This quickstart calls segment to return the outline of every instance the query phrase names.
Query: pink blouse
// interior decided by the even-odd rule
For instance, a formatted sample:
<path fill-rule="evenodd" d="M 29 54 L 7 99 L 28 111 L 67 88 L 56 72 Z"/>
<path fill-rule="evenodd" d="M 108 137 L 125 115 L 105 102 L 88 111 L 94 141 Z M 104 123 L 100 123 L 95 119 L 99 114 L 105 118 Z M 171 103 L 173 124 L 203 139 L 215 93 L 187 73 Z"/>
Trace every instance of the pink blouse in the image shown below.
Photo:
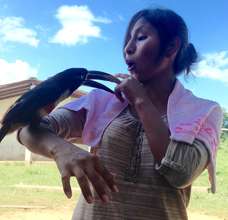
<path fill-rule="evenodd" d="M 210 153 L 210 162 L 208 168 L 212 192 L 215 192 L 216 188 L 215 179 L 215 171 L 216 153 L 219 142 L 219 140 L 222 122 L 222 111 L 220 106 L 216 102 L 196 97 L 192 93 L 192 92 L 184 88 L 182 84 L 177 80 L 174 88 L 168 99 L 167 113 L 168 123 L 171 134 L 170 139 L 177 141 L 181 141 L 192 144 L 195 139 L 198 139 L 204 142 Z M 127 107 L 127 101 L 121 103 L 114 95 L 101 90 L 96 89 L 91 91 L 88 95 L 84 96 L 65 105 L 64 108 L 71 110 L 77 111 L 84 107 L 87 111 L 87 116 L 82 135 L 83 142 L 92 147 L 98 146 L 105 129 L 112 121 L 116 117 L 120 114 L 123 109 Z"/>

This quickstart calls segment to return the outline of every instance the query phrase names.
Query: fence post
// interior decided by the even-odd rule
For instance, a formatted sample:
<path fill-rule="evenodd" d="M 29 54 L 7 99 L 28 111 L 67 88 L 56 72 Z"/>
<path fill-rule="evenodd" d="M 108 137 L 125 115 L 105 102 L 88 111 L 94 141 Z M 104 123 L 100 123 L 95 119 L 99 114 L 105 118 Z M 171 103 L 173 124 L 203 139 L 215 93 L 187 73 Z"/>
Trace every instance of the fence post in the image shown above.
<path fill-rule="evenodd" d="M 31 151 L 26 148 L 25 149 L 25 162 L 28 164 L 32 164 L 32 155 Z"/>
<path fill-rule="evenodd" d="M 31 151 L 26 148 L 25 149 L 25 160 L 26 164 L 32 164 L 32 155 Z M 34 88 L 36 85 L 32 83 L 30 87 L 30 90 Z"/>

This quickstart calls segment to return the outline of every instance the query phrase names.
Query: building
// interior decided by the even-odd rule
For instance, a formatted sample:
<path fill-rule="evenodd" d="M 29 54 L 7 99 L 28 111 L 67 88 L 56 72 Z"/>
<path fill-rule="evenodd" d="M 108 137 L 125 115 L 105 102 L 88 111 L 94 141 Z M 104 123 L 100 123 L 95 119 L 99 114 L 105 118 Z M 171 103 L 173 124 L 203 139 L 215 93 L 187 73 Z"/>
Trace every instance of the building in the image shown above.
<path fill-rule="evenodd" d="M 42 81 L 40 81 L 35 78 L 30 78 L 30 79 L 18 82 L 2 85 L 0 85 L 0 119 L 1 119 L 9 107 L 24 93 L 40 83 Z M 6 136 L 0 144 L 0 160 L 18 160 L 16 161 L 24 160 L 28 152 L 23 145 L 19 144 L 17 140 L 16 139 L 16 132 L 14 133 Z M 75 91 L 70 98 L 69 98 L 65 100 L 61 103 L 59 104 L 61 105 L 74 99 L 86 94 L 86 93 L 79 91 Z M 34 160 L 47 160 L 47 158 L 45 158 L 36 154 L 31 154 L 31 159 Z M 82 140 L 78 139 L 80 140 L 75 140 L 78 144 Z"/>

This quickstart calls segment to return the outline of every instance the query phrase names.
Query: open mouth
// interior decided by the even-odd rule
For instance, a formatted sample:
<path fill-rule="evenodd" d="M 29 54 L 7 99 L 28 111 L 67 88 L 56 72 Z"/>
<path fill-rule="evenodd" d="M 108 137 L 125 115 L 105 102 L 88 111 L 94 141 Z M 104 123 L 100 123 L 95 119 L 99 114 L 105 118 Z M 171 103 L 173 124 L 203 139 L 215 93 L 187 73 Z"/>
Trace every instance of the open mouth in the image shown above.
<path fill-rule="evenodd" d="M 128 71 L 133 71 L 131 70 L 135 69 L 135 63 L 132 61 L 126 61 L 126 63 L 128 67 Z"/>

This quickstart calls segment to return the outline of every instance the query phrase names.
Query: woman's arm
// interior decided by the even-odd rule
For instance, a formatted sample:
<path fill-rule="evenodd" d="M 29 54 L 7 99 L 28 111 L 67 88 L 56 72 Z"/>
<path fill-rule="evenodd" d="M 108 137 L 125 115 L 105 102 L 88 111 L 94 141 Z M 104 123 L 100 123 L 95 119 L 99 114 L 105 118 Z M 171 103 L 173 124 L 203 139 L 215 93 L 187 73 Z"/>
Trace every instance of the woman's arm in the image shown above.
<path fill-rule="evenodd" d="M 136 111 L 145 131 L 149 144 L 152 153 L 154 157 L 157 164 L 157 168 L 160 173 L 164 176 L 171 185 L 177 188 L 183 188 L 191 184 L 194 179 L 199 176 L 206 167 L 208 163 L 209 159 L 209 155 L 206 147 L 204 143 L 196 139 L 192 145 L 182 142 L 177 142 L 169 139 L 170 135 L 168 127 L 162 119 L 160 114 L 147 95 L 143 86 L 135 79 L 131 77 L 127 77 L 123 82 L 116 87 L 116 95 L 119 96 L 122 91 L 125 96 Z"/>
<path fill-rule="evenodd" d="M 150 147 L 152 153 L 157 163 L 160 163 L 165 154 L 170 141 L 169 135 L 170 136 L 169 130 L 167 126 L 163 120 L 162 121 L 161 116 L 157 109 L 156 109 L 152 103 L 149 98 L 145 97 L 146 98 L 137 98 L 135 101 L 134 106 L 141 121 L 147 137 Z"/>
<path fill-rule="evenodd" d="M 133 106 L 136 111 L 139 118 L 142 123 L 144 129 L 147 136 L 151 151 L 157 163 L 160 163 L 166 152 L 168 145 L 170 141 L 169 136 L 170 136 L 169 131 L 166 125 L 161 118 L 160 114 L 148 96 L 144 87 L 139 81 L 132 77 L 124 77 L 119 74 L 116 74 L 121 77 L 125 78 L 120 84 L 116 86 L 115 91 L 117 97 L 121 98 L 121 92 L 126 97 L 129 103 Z"/>
<path fill-rule="evenodd" d="M 151 150 L 156 161 L 159 165 L 157 167 L 158 171 L 162 174 L 171 185 L 176 188 L 184 188 L 192 184 L 192 183 L 203 171 L 206 167 L 208 163 L 209 159 L 209 154 L 207 149 L 204 143 L 196 139 L 192 144 L 186 144 L 188 143 L 174 141 L 169 139 L 170 134 L 168 129 L 165 123 L 161 118 L 156 109 L 154 109 L 147 101 L 147 105 L 144 103 L 145 99 L 141 102 L 135 104 L 136 108 L 146 133 L 150 146 Z"/>
<path fill-rule="evenodd" d="M 164 176 L 165 178 L 170 184 L 172 186 L 179 189 L 184 188 L 192 184 L 193 181 L 204 171 L 207 166 L 209 161 L 210 155 L 207 148 L 203 142 L 197 139 L 196 138 L 192 144 L 190 144 L 178 141 L 171 141 L 169 145 L 164 158 L 162 159 L 161 164 L 156 166 L 156 168 L 160 174 Z"/>
<path fill-rule="evenodd" d="M 60 108 L 51 113 L 43 118 L 39 126 L 34 127 L 28 126 L 19 131 L 18 136 L 18 140 L 29 149 L 33 152 L 50 158 L 54 159 L 55 152 L 59 150 L 58 147 L 60 147 L 63 141 L 65 143 L 63 139 L 69 140 L 74 137 L 81 137 L 82 131 L 84 124 L 86 116 L 86 111 L 83 109 L 77 112 L 72 111 L 62 108 Z"/>
<path fill-rule="evenodd" d="M 54 159 L 60 172 L 62 179 L 63 189 L 67 197 L 71 197 L 72 193 L 70 183 L 70 177 L 74 176 L 77 178 L 79 185 L 86 200 L 90 203 L 93 201 L 92 193 L 90 189 L 89 181 L 91 182 L 94 188 L 103 202 L 109 202 L 109 192 L 110 188 L 114 192 L 118 191 L 114 180 L 114 176 L 103 166 L 98 157 L 82 149 L 63 139 L 62 137 L 69 138 L 73 136 L 81 137 L 82 131 L 85 121 L 86 111 L 83 109 L 77 112 L 64 109 L 62 110 L 58 110 L 45 118 L 38 127 L 26 127 L 21 130 L 18 135 L 20 142 L 33 152 Z M 61 125 L 60 122 L 64 122 Z"/>

